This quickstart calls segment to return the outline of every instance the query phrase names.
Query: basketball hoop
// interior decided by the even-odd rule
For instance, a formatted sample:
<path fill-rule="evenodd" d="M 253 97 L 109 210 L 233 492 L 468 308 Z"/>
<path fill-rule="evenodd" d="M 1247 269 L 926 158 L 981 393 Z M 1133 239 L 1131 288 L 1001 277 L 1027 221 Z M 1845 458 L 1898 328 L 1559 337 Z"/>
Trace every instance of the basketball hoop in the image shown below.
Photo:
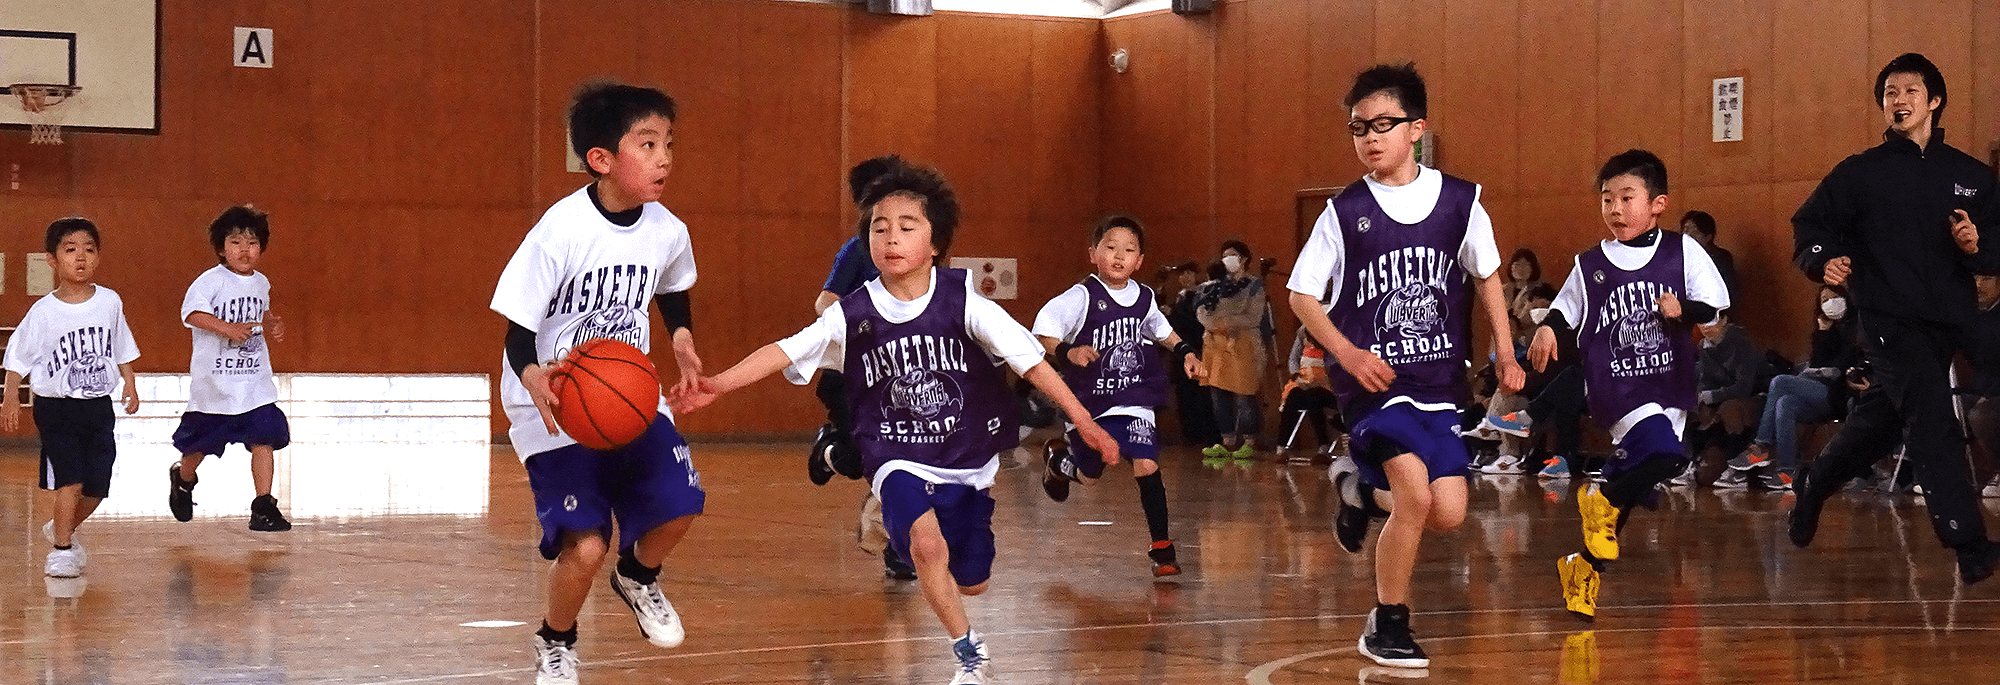
<path fill-rule="evenodd" d="M 16 83 L 8 86 L 9 91 L 18 97 L 21 108 L 27 113 L 31 126 L 30 144 L 43 144 L 62 145 L 61 128 L 64 111 L 57 106 L 81 91 L 81 87 L 61 84 Z"/>

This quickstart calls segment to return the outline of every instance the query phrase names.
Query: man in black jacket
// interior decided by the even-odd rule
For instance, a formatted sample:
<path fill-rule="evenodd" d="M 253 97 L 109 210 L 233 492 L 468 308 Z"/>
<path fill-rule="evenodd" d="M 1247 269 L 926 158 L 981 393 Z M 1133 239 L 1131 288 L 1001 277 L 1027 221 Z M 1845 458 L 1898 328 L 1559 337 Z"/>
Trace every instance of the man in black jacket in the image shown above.
<path fill-rule="evenodd" d="M 1935 531 L 1942 543 L 1956 552 L 1961 580 L 1969 584 L 1988 578 L 2000 563 L 2000 548 L 1988 540 L 1961 431 L 1952 414 L 1948 363 L 1974 313 L 1973 273 L 2000 272 L 2000 226 L 1981 237 L 1978 226 L 1996 226 L 1994 173 L 1981 162 L 1945 144 L 1939 124 L 1946 102 L 1946 86 L 1939 70 L 1922 55 L 1911 53 L 1895 58 L 1878 73 L 1875 93 L 1888 126 L 1882 144 L 1842 161 L 1823 181 L 1794 216 L 1795 264 L 1812 280 L 1834 286 L 1846 285 L 1858 316 L 1862 351 L 1872 367 L 1872 384 L 1855 403 L 1843 428 L 1796 484 L 1797 499 L 1788 526 L 1793 543 L 1804 548 L 1814 539 L 1822 504 L 1848 480 L 1867 472 L 1901 442 L 1924 492 Z"/>

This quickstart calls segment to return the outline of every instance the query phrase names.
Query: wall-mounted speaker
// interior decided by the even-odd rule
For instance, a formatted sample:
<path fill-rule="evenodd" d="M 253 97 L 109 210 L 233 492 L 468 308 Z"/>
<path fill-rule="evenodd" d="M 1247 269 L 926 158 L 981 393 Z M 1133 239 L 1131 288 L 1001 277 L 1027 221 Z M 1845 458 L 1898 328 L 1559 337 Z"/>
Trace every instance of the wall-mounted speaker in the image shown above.
<path fill-rule="evenodd" d="M 1172 12 L 1179 14 L 1205 14 L 1213 11 L 1214 0 L 1172 0 Z"/>
<path fill-rule="evenodd" d="M 867 5 L 869 12 L 877 14 L 919 16 L 928 16 L 932 14 L 932 0 L 867 0 Z"/>

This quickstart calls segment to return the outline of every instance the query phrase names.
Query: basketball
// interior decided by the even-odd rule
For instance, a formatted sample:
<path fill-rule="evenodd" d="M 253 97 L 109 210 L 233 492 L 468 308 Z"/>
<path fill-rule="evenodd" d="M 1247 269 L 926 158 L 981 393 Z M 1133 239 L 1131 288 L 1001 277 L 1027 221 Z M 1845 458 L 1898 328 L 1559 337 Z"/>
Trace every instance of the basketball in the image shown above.
<path fill-rule="evenodd" d="M 560 427 L 580 444 L 595 450 L 610 450 L 625 446 L 643 434 L 657 415 L 660 387 L 655 367 L 645 353 L 630 344 L 606 338 L 596 338 L 573 347 L 551 374 L 551 388 L 557 400 L 555 416 Z"/>

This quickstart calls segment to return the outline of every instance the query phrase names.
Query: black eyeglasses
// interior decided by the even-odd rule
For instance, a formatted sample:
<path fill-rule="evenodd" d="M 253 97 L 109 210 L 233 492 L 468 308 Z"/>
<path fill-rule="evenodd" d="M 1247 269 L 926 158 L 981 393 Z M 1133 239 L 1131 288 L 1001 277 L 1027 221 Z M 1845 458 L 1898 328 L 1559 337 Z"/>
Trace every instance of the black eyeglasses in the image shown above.
<path fill-rule="evenodd" d="M 1348 132 L 1354 137 L 1361 137 L 1371 130 L 1376 133 L 1385 133 L 1402 124 L 1418 120 L 1421 117 L 1396 117 L 1382 116 L 1368 120 L 1351 120 L 1347 125 Z"/>

